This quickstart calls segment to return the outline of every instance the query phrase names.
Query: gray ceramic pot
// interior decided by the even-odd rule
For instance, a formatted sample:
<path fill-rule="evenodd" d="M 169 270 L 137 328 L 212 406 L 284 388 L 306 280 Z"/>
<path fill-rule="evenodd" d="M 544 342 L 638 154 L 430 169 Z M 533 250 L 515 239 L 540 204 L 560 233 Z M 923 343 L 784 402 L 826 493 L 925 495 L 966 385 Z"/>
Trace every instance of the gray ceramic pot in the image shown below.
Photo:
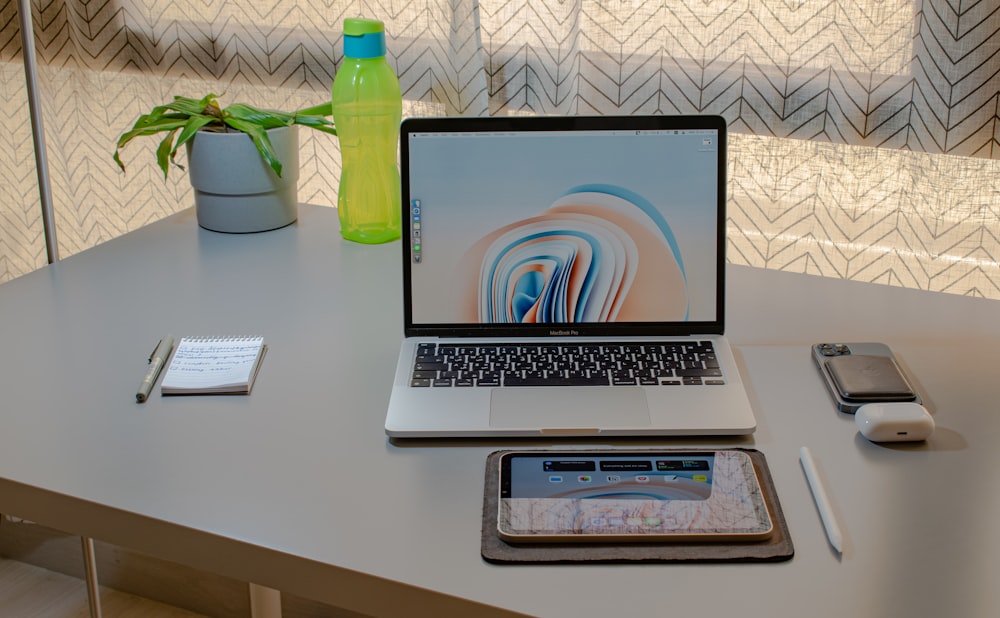
<path fill-rule="evenodd" d="M 294 222 L 297 217 L 297 184 L 299 173 L 299 156 L 297 126 L 268 129 L 268 136 L 282 165 L 282 177 L 278 177 L 262 158 L 248 135 L 241 132 L 223 133 L 200 131 L 187 145 L 189 179 L 194 189 L 197 219 L 200 226 L 213 231 L 232 233 L 246 233 L 266 231 L 282 227 Z"/>

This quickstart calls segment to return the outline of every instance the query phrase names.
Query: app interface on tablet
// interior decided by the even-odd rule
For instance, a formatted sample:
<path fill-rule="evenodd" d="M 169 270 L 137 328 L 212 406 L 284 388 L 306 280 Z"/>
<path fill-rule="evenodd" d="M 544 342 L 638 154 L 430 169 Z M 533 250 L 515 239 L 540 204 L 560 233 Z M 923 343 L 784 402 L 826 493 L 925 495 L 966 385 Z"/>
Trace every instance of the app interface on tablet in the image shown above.
<path fill-rule="evenodd" d="M 597 455 L 577 455 L 573 454 L 513 456 L 503 465 L 499 523 L 509 534 L 538 535 L 581 534 L 666 535 L 687 534 L 750 535 L 766 533 L 771 529 L 771 523 L 749 456 L 739 451 L 722 451 L 713 453 L 670 455 L 659 454 Z"/>

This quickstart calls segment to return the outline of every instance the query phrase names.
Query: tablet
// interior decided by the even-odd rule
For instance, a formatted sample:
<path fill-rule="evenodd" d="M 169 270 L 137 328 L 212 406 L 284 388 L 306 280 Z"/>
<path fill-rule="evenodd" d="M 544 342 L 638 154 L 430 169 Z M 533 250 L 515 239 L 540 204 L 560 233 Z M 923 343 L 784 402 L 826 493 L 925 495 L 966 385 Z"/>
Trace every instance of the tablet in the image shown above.
<path fill-rule="evenodd" d="M 499 501 L 497 524 L 499 537 L 508 543 L 601 542 L 759 541 L 770 537 L 774 529 L 751 457 L 740 450 L 677 451 L 615 451 L 515 451 L 502 454 L 499 466 Z"/>

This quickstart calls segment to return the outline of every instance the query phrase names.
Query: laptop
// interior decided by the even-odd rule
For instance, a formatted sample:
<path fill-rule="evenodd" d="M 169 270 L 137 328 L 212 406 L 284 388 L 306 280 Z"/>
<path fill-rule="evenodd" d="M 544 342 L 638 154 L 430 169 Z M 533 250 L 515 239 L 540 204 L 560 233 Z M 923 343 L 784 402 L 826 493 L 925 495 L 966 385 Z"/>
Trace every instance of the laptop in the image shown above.
<path fill-rule="evenodd" d="M 752 433 L 757 425 L 729 344 L 724 336 L 726 227 L 726 123 L 719 116 L 408 118 L 401 125 L 402 244 L 404 335 L 385 422 L 385 433 L 394 438 L 461 437 L 738 435 Z"/>

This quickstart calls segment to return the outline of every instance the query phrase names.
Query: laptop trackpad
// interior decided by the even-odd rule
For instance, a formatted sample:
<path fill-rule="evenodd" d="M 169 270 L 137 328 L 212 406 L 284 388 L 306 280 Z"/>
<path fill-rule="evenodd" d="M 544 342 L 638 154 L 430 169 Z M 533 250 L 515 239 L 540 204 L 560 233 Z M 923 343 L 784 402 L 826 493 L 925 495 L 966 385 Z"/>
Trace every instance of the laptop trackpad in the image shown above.
<path fill-rule="evenodd" d="M 567 428 L 646 427 L 651 423 L 644 389 L 637 387 L 551 387 L 516 387 L 492 389 L 490 423 L 492 427 L 554 429 Z"/>

